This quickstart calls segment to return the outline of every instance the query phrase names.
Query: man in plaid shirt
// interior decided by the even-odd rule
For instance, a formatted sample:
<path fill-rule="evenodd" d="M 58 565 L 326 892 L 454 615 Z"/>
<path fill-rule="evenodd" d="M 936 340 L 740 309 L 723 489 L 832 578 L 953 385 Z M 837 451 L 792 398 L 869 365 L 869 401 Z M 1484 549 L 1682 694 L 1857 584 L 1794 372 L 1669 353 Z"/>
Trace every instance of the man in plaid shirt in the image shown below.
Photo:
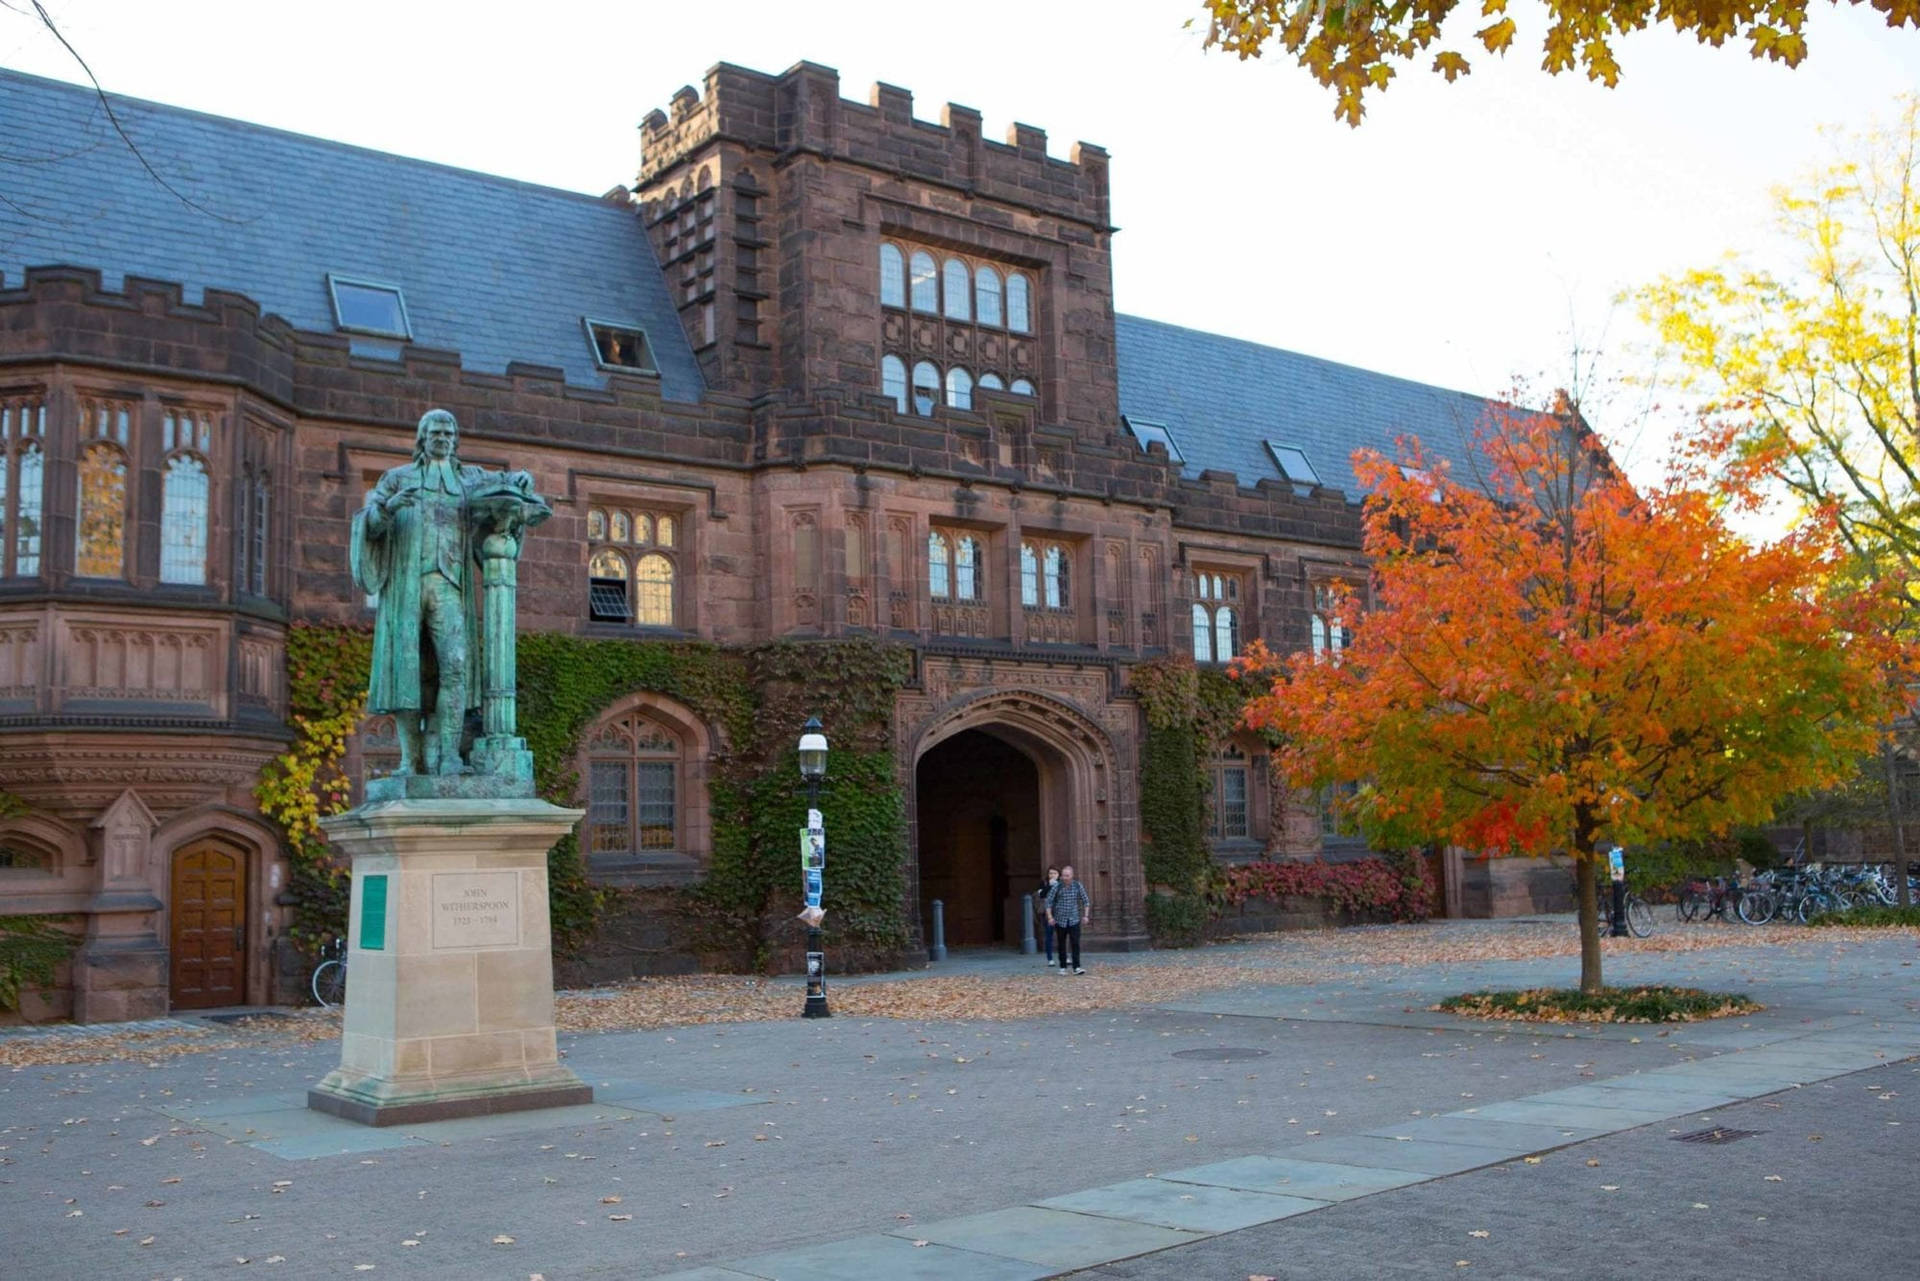
<path fill-rule="evenodd" d="M 1081 926 L 1090 920 L 1090 898 L 1083 884 L 1076 879 L 1073 867 L 1068 865 L 1061 869 L 1060 880 L 1048 894 L 1046 901 L 1048 923 L 1054 926 L 1059 948 L 1060 974 L 1067 974 L 1070 963 L 1073 974 L 1084 974 L 1080 953 Z"/>

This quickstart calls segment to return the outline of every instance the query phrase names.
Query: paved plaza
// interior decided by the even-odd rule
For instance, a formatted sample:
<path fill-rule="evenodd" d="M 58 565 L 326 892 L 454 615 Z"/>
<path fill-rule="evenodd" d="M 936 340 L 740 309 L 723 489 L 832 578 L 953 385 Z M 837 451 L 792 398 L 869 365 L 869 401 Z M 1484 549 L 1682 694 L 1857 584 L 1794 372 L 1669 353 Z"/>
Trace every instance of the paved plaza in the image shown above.
<path fill-rule="evenodd" d="M 568 1064 L 597 1087 L 591 1106 L 373 1130 L 304 1109 L 304 1091 L 338 1059 L 334 1042 L 263 1044 L 151 1060 L 25 1067 L 0 1075 L 0 1208 L 7 1277 L 219 1277 L 253 1270 L 286 1277 L 672 1277 L 679 1281 L 962 1279 L 1469 1276 L 1883 1277 L 1910 1274 L 1920 1232 L 1909 1205 L 1920 1151 L 1920 951 L 1911 932 L 1840 943 L 1808 931 L 1789 942 L 1668 954 L 1609 954 L 1611 982 L 1674 981 L 1752 994 L 1765 1013 L 1703 1025 L 1590 1029 L 1469 1022 L 1427 1011 L 1435 998 L 1465 989 L 1570 982 L 1572 959 L 1356 967 L 1341 982 L 1240 984 L 1139 1008 L 954 1022 L 844 1017 L 563 1036 Z M 1282 966 L 1296 944 L 1284 937 L 1192 955 Z M 957 961 L 986 976 L 1039 965 L 1033 957 Z M 1095 960 L 1107 968 L 1201 963 L 1158 954 Z"/>

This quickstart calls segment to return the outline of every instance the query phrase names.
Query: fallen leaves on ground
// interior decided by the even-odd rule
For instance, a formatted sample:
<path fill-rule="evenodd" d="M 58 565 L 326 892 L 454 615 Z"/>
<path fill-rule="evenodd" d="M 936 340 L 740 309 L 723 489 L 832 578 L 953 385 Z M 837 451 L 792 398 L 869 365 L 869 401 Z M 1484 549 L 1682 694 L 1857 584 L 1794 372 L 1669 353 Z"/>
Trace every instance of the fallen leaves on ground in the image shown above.
<path fill-rule="evenodd" d="M 866 980 L 853 976 L 831 981 L 830 998 L 836 1013 L 859 1017 L 949 1021 L 1041 1016 L 1158 1004 L 1237 984 L 1310 984 L 1351 981 L 1367 967 L 1440 965 L 1578 956 L 1579 940 L 1570 922 L 1449 922 L 1290 932 L 1244 937 L 1234 946 L 1097 963 L 1086 975 L 1063 977 L 1032 959 L 1032 972 L 990 976 L 940 975 L 909 979 Z M 567 1032 L 639 1030 L 686 1025 L 767 1021 L 792 1018 L 804 995 L 798 985 L 755 976 L 696 975 L 639 979 L 590 992 L 561 992 L 556 997 L 556 1025 Z M 0 1068 L 120 1060 L 151 1060 L 183 1054 L 328 1040 L 339 1036 L 340 1011 L 307 1010 L 224 1025 L 191 1025 L 110 1035 L 76 1029 L 74 1034 L 0 1035 Z M 1601 940 L 1609 955 L 1698 952 L 1737 947 L 1805 949 L 1883 940 L 1894 930 L 1841 927 L 1810 932 L 1799 926 L 1724 927 L 1717 925 L 1667 926 L 1649 939 Z"/>

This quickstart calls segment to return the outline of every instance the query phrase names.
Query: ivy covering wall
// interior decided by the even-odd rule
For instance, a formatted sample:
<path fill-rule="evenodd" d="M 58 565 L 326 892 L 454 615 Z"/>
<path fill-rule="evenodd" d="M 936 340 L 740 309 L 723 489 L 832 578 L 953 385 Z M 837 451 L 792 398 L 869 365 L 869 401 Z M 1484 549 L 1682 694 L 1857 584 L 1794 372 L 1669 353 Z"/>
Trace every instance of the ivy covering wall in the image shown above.
<path fill-rule="evenodd" d="M 705 643 L 586 638 L 556 633 L 526 633 L 518 639 L 519 729 L 534 754 L 538 794 L 557 804 L 579 806 L 582 788 L 575 763 L 582 735 L 613 703 L 638 692 L 656 694 L 680 704 L 706 724 L 713 739 L 707 786 L 712 855 L 702 883 L 680 891 L 677 912 L 692 929 L 709 931 L 730 951 L 763 955 L 784 936 L 800 906 L 797 835 L 807 806 L 794 751 L 807 716 L 820 715 L 832 746 L 823 803 L 829 814 L 828 939 L 882 951 L 904 945 L 904 801 L 890 741 L 894 696 L 911 672 L 909 650 L 870 642 L 788 642 L 733 650 Z M 290 862 L 294 942 L 310 950 L 346 928 L 348 875 L 318 832 L 317 819 L 347 808 L 351 787 L 341 768 L 348 740 L 363 715 L 371 633 L 363 628 L 295 623 L 288 638 L 289 718 L 296 740 L 264 773 L 255 797 L 283 833 Z M 563 952 L 587 942 L 616 894 L 589 883 L 576 834 L 568 834 L 549 851 L 551 916 L 556 947 Z"/>

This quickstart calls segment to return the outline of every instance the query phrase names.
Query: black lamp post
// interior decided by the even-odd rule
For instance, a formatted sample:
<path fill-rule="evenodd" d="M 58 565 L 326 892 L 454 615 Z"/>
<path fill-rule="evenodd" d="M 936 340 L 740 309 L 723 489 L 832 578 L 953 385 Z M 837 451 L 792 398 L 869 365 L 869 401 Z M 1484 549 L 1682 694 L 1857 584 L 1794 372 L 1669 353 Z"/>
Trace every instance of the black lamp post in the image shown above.
<path fill-rule="evenodd" d="M 808 920 L 806 963 L 807 987 L 803 1018 L 826 1018 L 831 1016 L 824 985 L 824 956 L 819 925 L 821 888 L 824 871 L 824 825 L 818 810 L 819 789 L 825 773 L 828 744 L 818 716 L 810 716 L 803 729 L 798 748 L 799 769 L 808 792 L 808 824 L 803 836 L 803 881 L 807 896 Z"/>

